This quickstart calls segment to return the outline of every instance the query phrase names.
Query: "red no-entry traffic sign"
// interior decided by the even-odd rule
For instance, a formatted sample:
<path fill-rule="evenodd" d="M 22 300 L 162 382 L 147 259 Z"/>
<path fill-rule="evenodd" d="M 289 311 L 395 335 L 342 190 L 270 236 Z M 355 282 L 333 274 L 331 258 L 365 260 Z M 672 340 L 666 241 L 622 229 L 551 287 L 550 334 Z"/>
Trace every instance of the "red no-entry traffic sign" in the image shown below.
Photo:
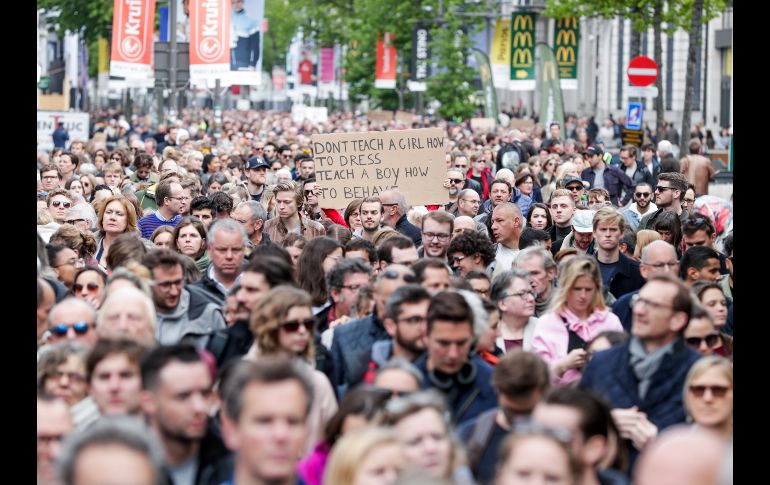
<path fill-rule="evenodd" d="M 630 61 L 627 69 L 627 73 L 630 83 L 636 86 L 647 86 L 655 82 L 658 76 L 658 66 L 654 60 L 645 56 L 637 56 Z"/>

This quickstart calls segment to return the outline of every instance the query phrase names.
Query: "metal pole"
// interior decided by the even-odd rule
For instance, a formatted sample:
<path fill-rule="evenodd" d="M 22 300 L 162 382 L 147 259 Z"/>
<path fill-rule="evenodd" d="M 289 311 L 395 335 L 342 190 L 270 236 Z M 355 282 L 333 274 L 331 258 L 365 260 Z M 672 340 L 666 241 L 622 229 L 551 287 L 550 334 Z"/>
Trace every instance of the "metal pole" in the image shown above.
<path fill-rule="evenodd" d="M 176 0 L 170 0 L 170 23 L 169 34 L 170 40 L 169 80 L 170 88 L 170 103 L 169 118 L 175 118 L 178 106 L 177 101 L 177 94 L 176 90 L 177 78 L 177 16 L 178 16 Z"/>
<path fill-rule="evenodd" d="M 214 103 L 214 110 L 215 124 L 216 130 L 220 128 L 222 123 L 222 119 L 221 82 L 220 78 L 216 78 L 215 82 Z"/>

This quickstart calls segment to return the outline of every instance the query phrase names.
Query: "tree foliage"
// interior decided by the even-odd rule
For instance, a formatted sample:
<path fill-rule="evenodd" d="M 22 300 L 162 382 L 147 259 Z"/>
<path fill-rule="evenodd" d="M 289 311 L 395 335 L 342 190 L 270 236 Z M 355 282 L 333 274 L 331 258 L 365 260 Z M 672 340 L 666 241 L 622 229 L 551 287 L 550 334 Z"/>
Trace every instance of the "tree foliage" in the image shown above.
<path fill-rule="evenodd" d="M 110 37 L 113 17 L 113 0 L 37 0 L 37 6 L 51 12 L 58 12 L 58 17 L 53 19 L 53 24 L 48 23 L 51 28 L 56 27 L 56 32 L 63 37 L 66 31 L 81 32 L 89 44 L 96 41 L 99 36 Z"/>

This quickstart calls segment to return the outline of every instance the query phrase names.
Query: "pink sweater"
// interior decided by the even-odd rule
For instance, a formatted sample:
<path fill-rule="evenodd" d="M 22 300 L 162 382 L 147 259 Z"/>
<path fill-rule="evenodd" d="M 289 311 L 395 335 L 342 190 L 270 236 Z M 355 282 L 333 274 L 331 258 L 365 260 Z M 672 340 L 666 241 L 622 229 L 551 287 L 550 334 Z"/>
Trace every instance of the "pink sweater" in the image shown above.
<path fill-rule="evenodd" d="M 555 385 L 565 385 L 581 379 L 582 373 L 576 369 L 568 369 L 560 379 L 553 371 L 556 362 L 566 357 L 569 339 L 568 334 L 564 321 L 566 321 L 569 327 L 588 343 L 601 333 L 607 331 L 623 331 L 623 327 L 616 315 L 608 310 L 595 310 L 586 320 L 582 321 L 573 313 L 569 309 L 563 308 L 559 313 L 549 312 L 540 317 L 536 326 L 531 350 L 543 359 L 551 369 L 551 382 Z"/>

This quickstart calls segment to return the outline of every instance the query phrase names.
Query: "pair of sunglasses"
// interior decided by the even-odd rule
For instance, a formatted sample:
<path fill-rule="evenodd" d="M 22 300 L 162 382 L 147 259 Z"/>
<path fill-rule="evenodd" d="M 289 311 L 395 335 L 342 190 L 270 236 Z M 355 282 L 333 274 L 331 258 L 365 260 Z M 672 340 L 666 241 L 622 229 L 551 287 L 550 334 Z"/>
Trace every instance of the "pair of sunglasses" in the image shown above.
<path fill-rule="evenodd" d="M 60 324 L 50 327 L 50 332 L 54 335 L 58 337 L 63 337 L 67 335 L 70 327 L 72 327 L 74 331 L 77 335 L 83 335 L 87 334 L 90 329 L 91 325 L 86 322 L 78 322 L 73 324 Z"/>
<path fill-rule="evenodd" d="M 313 332 L 315 325 L 315 319 L 309 318 L 310 319 L 298 320 L 294 320 L 283 322 L 280 327 L 290 333 L 298 332 L 300 326 L 304 326 L 308 332 Z"/>

